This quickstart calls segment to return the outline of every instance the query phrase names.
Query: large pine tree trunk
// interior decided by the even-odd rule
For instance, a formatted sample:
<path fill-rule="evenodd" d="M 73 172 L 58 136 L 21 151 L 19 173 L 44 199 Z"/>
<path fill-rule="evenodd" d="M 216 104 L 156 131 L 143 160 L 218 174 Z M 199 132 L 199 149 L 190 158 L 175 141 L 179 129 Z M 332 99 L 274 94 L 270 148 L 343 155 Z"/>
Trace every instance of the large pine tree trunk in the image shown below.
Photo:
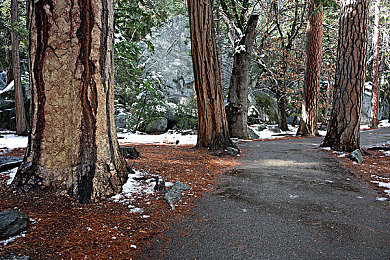
<path fill-rule="evenodd" d="M 314 136 L 318 134 L 317 128 L 318 112 L 318 103 L 320 84 L 321 58 L 321 51 L 323 28 L 322 22 L 323 18 L 322 13 L 323 12 L 322 7 L 318 9 L 313 1 L 308 1 L 309 5 L 308 20 L 306 36 L 306 58 L 305 75 L 303 92 L 302 115 L 297 133 L 297 135 L 308 136 Z"/>
<path fill-rule="evenodd" d="M 375 19 L 374 26 L 373 41 L 374 53 L 373 76 L 372 97 L 371 108 L 371 112 L 369 126 L 375 128 L 379 125 L 378 116 L 379 101 L 380 85 L 378 84 L 379 74 L 379 54 L 380 32 L 379 28 L 380 26 L 380 0 L 376 0 L 375 5 Z"/>
<path fill-rule="evenodd" d="M 332 148 L 339 151 L 352 151 L 360 148 L 360 125 L 366 67 L 367 33 L 368 22 L 369 0 L 343 0 L 341 5 L 338 48 L 337 55 L 337 64 L 334 90 L 332 111 L 327 134 L 322 145 L 323 146 Z"/>
<path fill-rule="evenodd" d="M 252 15 L 249 19 L 243 36 L 235 48 L 235 51 L 233 59 L 233 67 L 231 76 L 226 109 L 229 130 L 231 137 L 244 138 L 248 138 L 247 129 L 248 101 L 249 72 L 251 66 L 253 45 L 256 34 L 256 29 L 259 16 L 257 15 Z"/>
<path fill-rule="evenodd" d="M 55 189 L 60 194 L 68 194 L 81 203 L 93 202 L 119 193 L 126 178 L 126 163 L 120 153 L 115 130 L 113 107 L 113 0 L 94 0 L 64 1 L 38 0 L 29 2 L 30 57 L 31 97 L 32 106 L 31 129 L 27 151 L 22 165 L 18 170 L 14 183 L 20 188 L 41 185 Z"/>
<path fill-rule="evenodd" d="M 197 1 L 199 0 L 188 0 L 188 4 L 191 36 L 191 48 L 195 81 L 195 87 L 197 95 L 198 120 L 198 133 L 197 146 L 208 148 L 213 151 L 225 149 L 230 146 L 234 146 L 229 136 L 221 86 L 220 67 L 217 56 L 215 35 L 213 25 L 213 18 L 211 0 Z"/>
<path fill-rule="evenodd" d="M 19 135 L 27 135 L 27 124 L 24 103 L 24 98 L 21 81 L 20 67 L 19 50 L 19 37 L 17 33 L 13 30 L 11 31 L 12 45 L 12 60 L 14 80 L 15 101 L 16 115 L 16 133 Z M 11 20 L 12 24 L 16 25 L 18 20 L 18 0 L 11 0 Z"/>

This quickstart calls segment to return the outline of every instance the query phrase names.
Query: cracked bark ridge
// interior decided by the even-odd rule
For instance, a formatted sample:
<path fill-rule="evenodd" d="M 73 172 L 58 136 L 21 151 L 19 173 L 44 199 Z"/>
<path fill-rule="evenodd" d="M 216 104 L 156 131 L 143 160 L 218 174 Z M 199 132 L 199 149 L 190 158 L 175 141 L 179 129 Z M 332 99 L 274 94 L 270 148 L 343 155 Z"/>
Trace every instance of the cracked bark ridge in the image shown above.
<path fill-rule="evenodd" d="M 313 136 L 318 135 L 317 125 L 318 115 L 318 101 L 320 85 L 321 59 L 321 50 L 323 30 L 323 10 L 322 6 L 316 7 L 314 1 L 309 1 L 308 20 L 306 35 L 306 60 L 304 85 L 303 92 L 302 115 L 297 133 L 297 135 L 308 136 Z"/>
<path fill-rule="evenodd" d="M 346 151 L 350 152 L 360 148 L 360 125 L 366 67 L 367 33 L 368 22 L 369 0 L 343 0 L 341 6 L 339 25 L 339 35 L 337 57 L 337 64 L 333 100 L 332 112 L 328 127 L 328 131 L 322 146 L 329 147 L 339 151 Z"/>
<path fill-rule="evenodd" d="M 247 127 L 248 103 L 248 96 L 249 74 L 251 65 L 253 45 L 256 34 L 256 29 L 259 17 L 259 15 L 251 15 L 247 23 L 243 36 L 235 47 L 236 50 L 233 59 L 233 66 L 228 93 L 226 111 L 230 136 L 238 138 L 248 138 Z"/>
<path fill-rule="evenodd" d="M 32 87 L 31 132 L 25 157 L 13 183 L 18 187 L 26 190 L 35 186 L 45 186 L 56 190 L 59 194 L 73 196 L 78 202 L 87 203 L 110 197 L 120 192 L 121 188 L 127 177 L 126 163 L 120 153 L 116 135 L 113 110 L 113 0 L 94 1 L 90 0 L 73 0 L 56 2 L 49 0 L 29 1 L 30 59 L 30 66 Z"/>
<path fill-rule="evenodd" d="M 216 43 L 213 22 L 212 4 L 210 0 L 202 1 L 192 0 L 188 0 L 188 4 L 190 25 L 193 67 L 195 80 L 195 86 L 197 97 L 198 119 L 198 132 L 197 147 L 203 147 L 208 148 L 213 151 L 220 150 L 224 150 L 230 146 L 235 147 L 229 136 L 229 132 L 226 117 L 222 92 L 222 84 L 220 75 L 220 66 L 217 57 Z"/>

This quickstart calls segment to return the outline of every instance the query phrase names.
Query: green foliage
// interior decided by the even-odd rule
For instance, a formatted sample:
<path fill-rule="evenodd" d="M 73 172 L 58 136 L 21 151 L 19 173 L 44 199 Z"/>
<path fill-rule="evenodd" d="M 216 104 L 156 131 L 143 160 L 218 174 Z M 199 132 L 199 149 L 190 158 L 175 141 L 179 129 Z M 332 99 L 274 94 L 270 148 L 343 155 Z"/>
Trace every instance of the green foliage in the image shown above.
<path fill-rule="evenodd" d="M 177 121 L 176 125 L 178 129 L 186 130 L 191 129 L 197 129 L 198 125 L 197 108 L 197 103 L 196 96 L 191 96 L 186 104 L 179 104 L 177 108 L 176 115 Z"/>

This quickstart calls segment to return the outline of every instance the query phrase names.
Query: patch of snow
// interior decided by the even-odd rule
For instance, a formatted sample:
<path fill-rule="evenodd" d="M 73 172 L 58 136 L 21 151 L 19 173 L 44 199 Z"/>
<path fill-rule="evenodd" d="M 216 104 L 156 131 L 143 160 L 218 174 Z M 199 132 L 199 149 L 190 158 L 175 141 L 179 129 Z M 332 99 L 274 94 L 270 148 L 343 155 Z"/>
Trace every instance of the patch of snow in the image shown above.
<path fill-rule="evenodd" d="M 5 150 L 10 150 L 18 148 L 23 148 L 27 147 L 28 139 L 28 137 L 24 136 L 18 136 L 14 134 L 2 134 L 0 131 L 0 134 L 4 136 L 3 138 L 0 138 L 0 154 L 4 153 L 7 151 Z"/>
<path fill-rule="evenodd" d="M 147 215 L 143 215 L 140 217 L 145 218 L 149 218 L 151 216 Z"/>
<path fill-rule="evenodd" d="M 358 199 L 363 199 L 363 197 L 361 196 L 357 196 Z"/>
<path fill-rule="evenodd" d="M 245 53 L 246 51 L 246 46 L 244 45 L 240 45 L 235 48 L 235 53 L 241 54 L 239 53 Z"/>
<path fill-rule="evenodd" d="M 242 209 L 242 210 L 245 214 L 247 211 L 247 209 Z"/>
<path fill-rule="evenodd" d="M 289 198 L 294 199 L 296 199 L 300 196 L 296 195 L 289 195 Z"/>
<path fill-rule="evenodd" d="M 383 182 L 377 181 L 372 181 L 370 182 L 378 184 L 378 187 L 382 187 L 386 189 L 384 191 L 389 197 L 390 195 L 390 183 Z"/>
<path fill-rule="evenodd" d="M 327 131 L 321 130 L 319 130 L 318 133 L 320 136 L 326 136 Z"/>
<path fill-rule="evenodd" d="M 92 228 L 88 227 L 86 228 L 88 231 L 92 231 Z"/>
<path fill-rule="evenodd" d="M 381 127 L 390 127 L 390 123 L 389 120 L 385 119 L 385 120 L 380 121 L 378 126 Z"/>
<path fill-rule="evenodd" d="M 174 144 L 178 139 L 180 145 L 196 145 L 197 139 L 197 135 L 184 135 L 177 133 L 168 132 L 163 134 L 157 135 L 151 135 L 136 133 L 118 133 L 118 135 L 121 139 L 118 140 L 121 145 L 129 143 L 133 143 L 154 144 L 152 143 L 159 144 Z"/>
<path fill-rule="evenodd" d="M 381 197 L 377 197 L 376 200 L 381 201 L 386 201 L 389 199 L 387 198 Z"/>
<path fill-rule="evenodd" d="M 134 207 L 136 208 L 131 208 L 130 211 L 132 213 L 140 213 L 140 214 L 144 212 L 145 211 L 141 208 L 140 208 Z"/>
<path fill-rule="evenodd" d="M 342 158 L 340 157 L 346 157 L 347 153 L 343 153 L 338 156 L 338 157 Z"/>
<path fill-rule="evenodd" d="M 17 171 L 18 167 L 17 167 L 15 168 L 14 168 L 10 170 L 5 171 L 1 174 L 6 175 L 10 176 L 9 177 L 9 179 L 7 181 L 7 185 L 10 185 L 13 181 Z"/>
<path fill-rule="evenodd" d="M 331 147 L 321 147 L 321 149 L 329 151 L 331 150 Z"/>
<path fill-rule="evenodd" d="M 7 87 L 0 91 L 0 95 L 11 90 L 12 88 L 13 90 L 14 85 L 14 81 L 15 80 L 11 81 Z"/>
<path fill-rule="evenodd" d="M 390 156 L 390 151 L 382 151 L 384 155 L 385 153 L 385 156 Z"/>
<path fill-rule="evenodd" d="M 138 247 L 136 245 L 132 245 L 129 247 L 136 249 Z"/>
<path fill-rule="evenodd" d="M 27 236 L 26 235 L 26 231 L 23 232 L 19 235 L 14 236 L 9 238 L 5 240 L 0 241 L 0 245 L 6 246 L 7 244 L 16 240 L 18 238 Z"/>
<path fill-rule="evenodd" d="M 330 180 L 325 180 L 325 182 L 330 183 L 334 183 L 334 181 Z"/>

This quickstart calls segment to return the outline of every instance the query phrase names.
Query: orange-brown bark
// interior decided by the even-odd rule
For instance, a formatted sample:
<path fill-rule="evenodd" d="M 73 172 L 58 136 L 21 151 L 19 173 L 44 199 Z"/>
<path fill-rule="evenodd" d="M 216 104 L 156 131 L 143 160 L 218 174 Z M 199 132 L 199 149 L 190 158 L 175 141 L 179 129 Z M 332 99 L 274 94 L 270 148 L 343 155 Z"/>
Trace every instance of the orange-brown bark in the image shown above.
<path fill-rule="evenodd" d="M 209 148 L 211 150 L 216 150 L 225 149 L 229 146 L 234 146 L 229 136 L 222 92 L 222 84 L 220 75 L 220 65 L 217 58 L 216 42 L 214 33 L 212 8 L 210 0 L 201 1 L 193 0 L 188 0 L 189 16 L 190 20 L 192 55 L 195 83 L 195 87 L 197 95 L 198 118 L 198 135 L 197 146 Z"/>
<path fill-rule="evenodd" d="M 360 148 L 360 125 L 363 97 L 364 83 L 365 83 L 367 39 L 368 15 L 369 0 L 343 0 L 341 6 L 338 48 L 338 54 L 333 99 L 332 113 L 326 137 L 322 145 L 328 147 L 341 151 L 352 151 Z"/>
<path fill-rule="evenodd" d="M 113 70 L 113 1 L 107 0 L 96 1 L 86 0 L 63 2 L 56 2 L 48 0 L 30 1 L 30 66 L 32 87 L 31 94 L 32 103 L 31 130 L 28 147 L 23 164 L 19 169 L 14 183 L 21 187 L 41 185 L 55 189 L 58 193 L 70 195 L 80 202 L 85 203 L 109 197 L 119 192 L 126 177 L 126 164 L 119 151 L 113 116 Z"/>
<path fill-rule="evenodd" d="M 322 6 L 317 7 L 313 1 L 309 1 L 309 11 L 308 16 L 309 16 L 306 35 L 306 58 L 305 75 L 303 92 L 304 98 L 302 104 L 302 115 L 297 133 L 298 135 L 309 136 L 314 136 L 318 134 L 317 128 L 318 112 L 318 103 L 320 84 L 321 58 L 321 50 L 323 30 L 323 26 L 322 24 L 323 18 L 322 14 L 323 10 Z"/>

